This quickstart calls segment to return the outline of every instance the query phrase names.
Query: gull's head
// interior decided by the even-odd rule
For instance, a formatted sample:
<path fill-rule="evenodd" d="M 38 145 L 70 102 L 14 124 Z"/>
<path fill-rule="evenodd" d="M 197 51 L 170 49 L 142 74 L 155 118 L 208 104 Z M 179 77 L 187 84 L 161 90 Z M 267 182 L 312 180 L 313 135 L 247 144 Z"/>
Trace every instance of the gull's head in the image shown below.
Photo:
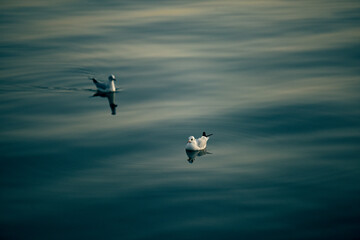
<path fill-rule="evenodd" d="M 108 78 L 109 81 L 115 81 L 116 80 L 114 75 L 110 75 Z"/>
<path fill-rule="evenodd" d="M 194 142 L 195 141 L 195 137 L 194 136 L 190 136 L 188 139 L 188 143 Z"/>

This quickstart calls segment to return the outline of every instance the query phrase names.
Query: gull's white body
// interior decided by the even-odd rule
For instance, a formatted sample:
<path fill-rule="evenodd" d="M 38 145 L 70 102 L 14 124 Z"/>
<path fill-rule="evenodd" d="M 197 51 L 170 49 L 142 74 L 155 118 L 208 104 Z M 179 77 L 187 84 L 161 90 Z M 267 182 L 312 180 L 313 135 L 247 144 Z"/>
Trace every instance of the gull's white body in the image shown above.
<path fill-rule="evenodd" d="M 199 137 L 201 138 L 196 139 L 192 136 L 190 136 L 188 142 L 185 147 L 186 150 L 193 151 L 197 151 L 204 150 L 206 148 L 209 137 L 205 136 Z"/>
<path fill-rule="evenodd" d="M 92 79 L 94 83 L 97 88 L 98 91 L 103 92 L 116 92 L 116 88 L 114 82 L 116 80 L 114 75 L 110 75 L 108 79 L 108 83 L 106 83 L 100 82 L 93 78 L 94 79 Z"/>

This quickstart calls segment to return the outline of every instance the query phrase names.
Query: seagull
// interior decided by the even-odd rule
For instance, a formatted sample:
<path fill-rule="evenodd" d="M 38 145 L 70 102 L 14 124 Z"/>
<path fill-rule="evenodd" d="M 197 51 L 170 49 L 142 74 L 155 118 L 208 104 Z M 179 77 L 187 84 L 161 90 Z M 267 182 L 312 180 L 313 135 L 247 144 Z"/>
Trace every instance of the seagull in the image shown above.
<path fill-rule="evenodd" d="M 115 77 L 114 75 L 110 75 L 108 78 L 108 83 L 103 83 L 98 81 L 94 78 L 92 78 L 93 82 L 97 88 L 98 91 L 103 92 L 115 92 L 116 90 L 115 86 L 114 81 L 116 81 Z"/>
<path fill-rule="evenodd" d="M 196 139 L 195 138 L 194 136 L 190 136 L 188 141 L 185 147 L 186 150 L 193 151 L 198 151 L 203 150 L 206 148 L 207 142 L 209 138 L 209 136 L 214 135 L 212 134 L 206 135 L 206 134 L 204 131 L 203 134 L 200 138 Z"/>

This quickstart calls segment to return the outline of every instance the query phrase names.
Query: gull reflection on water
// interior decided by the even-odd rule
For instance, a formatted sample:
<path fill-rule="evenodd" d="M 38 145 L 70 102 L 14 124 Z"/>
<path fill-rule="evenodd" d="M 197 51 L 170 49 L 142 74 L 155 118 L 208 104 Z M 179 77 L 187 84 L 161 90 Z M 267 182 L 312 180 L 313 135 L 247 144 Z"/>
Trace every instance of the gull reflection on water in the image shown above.
<path fill-rule="evenodd" d="M 203 156 L 207 154 L 213 154 L 209 152 L 208 153 L 206 149 L 203 150 L 197 151 L 192 151 L 186 150 L 186 153 L 188 157 L 188 161 L 189 163 L 193 163 L 194 162 L 196 157 L 200 157 Z"/>
<path fill-rule="evenodd" d="M 100 97 L 107 98 L 108 100 L 112 115 L 116 115 L 116 109 L 117 105 L 115 103 L 115 92 L 106 92 L 108 93 L 98 91 L 92 96 L 95 97 Z"/>

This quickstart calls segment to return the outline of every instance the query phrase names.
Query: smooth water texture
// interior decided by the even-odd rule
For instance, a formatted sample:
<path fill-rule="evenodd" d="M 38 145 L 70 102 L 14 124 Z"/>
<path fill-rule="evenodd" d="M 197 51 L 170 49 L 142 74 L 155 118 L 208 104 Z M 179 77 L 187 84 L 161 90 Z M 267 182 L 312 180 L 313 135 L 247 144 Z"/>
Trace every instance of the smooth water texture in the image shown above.
<path fill-rule="evenodd" d="M 360 144 L 360 1 L 299 1 L 271 0 L 265 1 L 205 0 L 183 1 L 85 1 L 5 0 L 0 3 L 0 149 L 1 153 L 0 184 L 0 239 L 356 239 L 360 233 Z M 192 154 L 184 151 L 188 136 L 200 137 L 203 131 L 212 134 L 206 151 Z M 116 75 L 118 92 L 106 95 L 96 93 L 91 77 L 105 81 L 110 73 Z"/>

